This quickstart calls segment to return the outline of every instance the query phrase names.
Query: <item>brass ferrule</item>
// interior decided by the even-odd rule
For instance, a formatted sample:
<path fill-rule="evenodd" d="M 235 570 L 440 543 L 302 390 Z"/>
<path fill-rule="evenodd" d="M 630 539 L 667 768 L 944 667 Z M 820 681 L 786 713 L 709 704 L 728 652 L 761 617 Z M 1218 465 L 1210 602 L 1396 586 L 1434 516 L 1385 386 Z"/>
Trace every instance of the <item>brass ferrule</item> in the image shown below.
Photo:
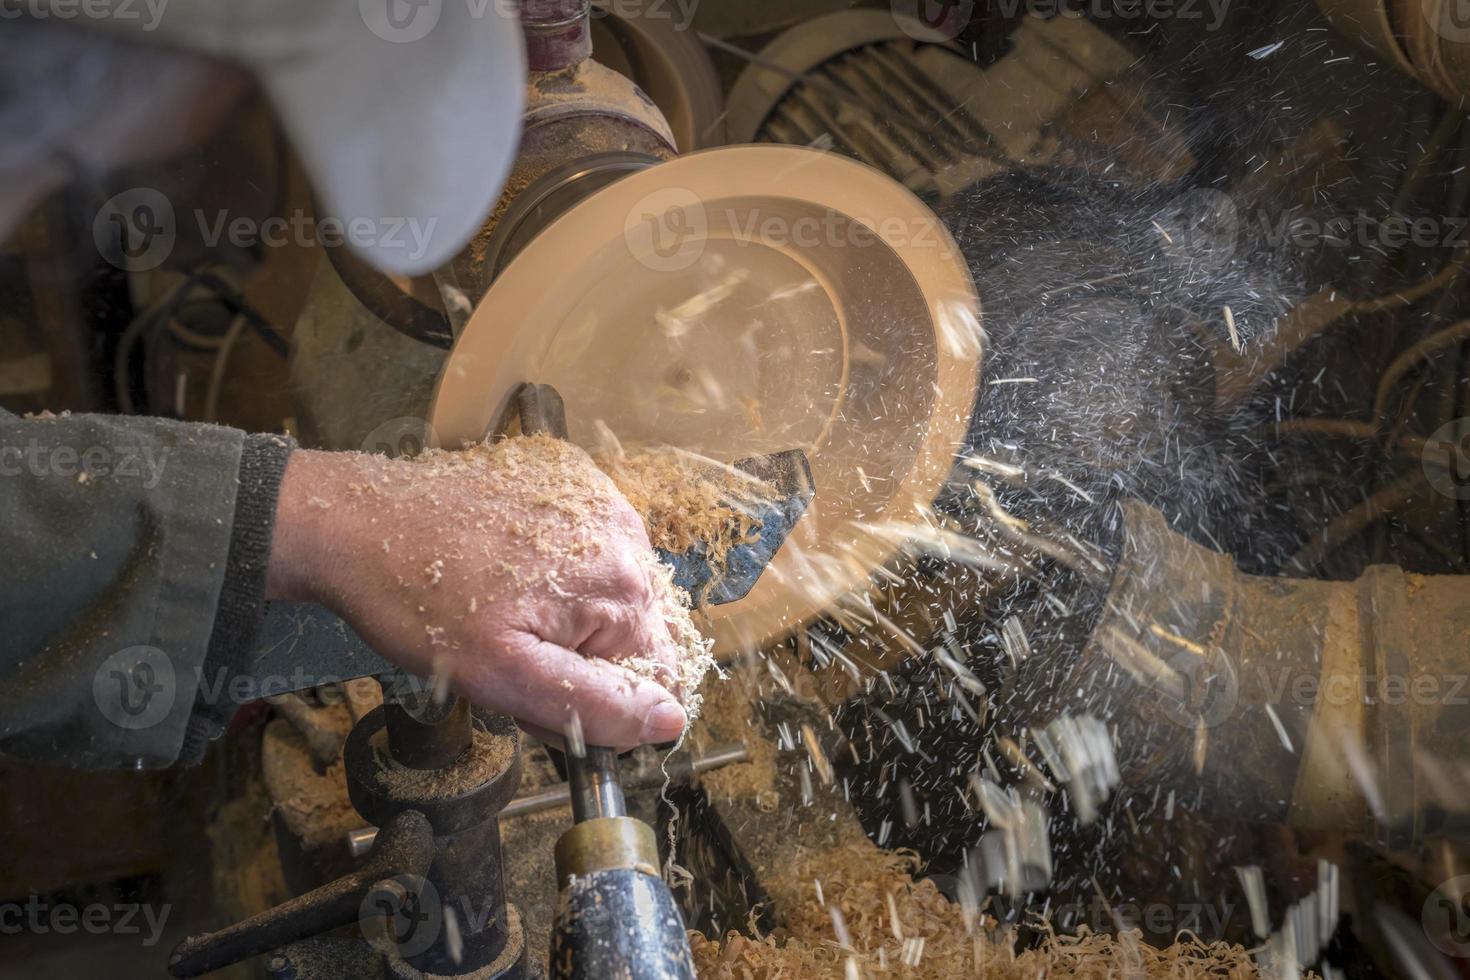
<path fill-rule="evenodd" d="M 573 875 L 582 876 L 599 871 L 624 868 L 637 870 L 657 877 L 659 861 L 655 836 L 651 827 L 636 818 L 623 816 L 591 819 L 575 825 L 562 835 L 555 846 L 555 864 L 559 886 L 564 887 Z"/>

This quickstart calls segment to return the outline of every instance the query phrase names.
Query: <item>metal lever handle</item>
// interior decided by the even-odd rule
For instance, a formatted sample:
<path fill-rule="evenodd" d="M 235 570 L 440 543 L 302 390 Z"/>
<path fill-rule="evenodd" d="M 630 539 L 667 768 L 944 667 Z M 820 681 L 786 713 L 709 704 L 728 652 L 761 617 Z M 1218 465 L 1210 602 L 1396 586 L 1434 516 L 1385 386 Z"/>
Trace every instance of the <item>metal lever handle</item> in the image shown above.
<path fill-rule="evenodd" d="M 387 824 L 367 862 L 360 869 L 287 902 L 217 932 L 186 938 L 170 957 L 169 972 L 177 978 L 195 977 L 356 921 L 374 894 L 381 891 L 385 909 L 401 905 L 405 897 L 403 884 L 395 879 L 400 876 L 422 877 L 428 873 L 434 850 L 433 834 L 426 816 L 416 811 L 404 811 Z"/>

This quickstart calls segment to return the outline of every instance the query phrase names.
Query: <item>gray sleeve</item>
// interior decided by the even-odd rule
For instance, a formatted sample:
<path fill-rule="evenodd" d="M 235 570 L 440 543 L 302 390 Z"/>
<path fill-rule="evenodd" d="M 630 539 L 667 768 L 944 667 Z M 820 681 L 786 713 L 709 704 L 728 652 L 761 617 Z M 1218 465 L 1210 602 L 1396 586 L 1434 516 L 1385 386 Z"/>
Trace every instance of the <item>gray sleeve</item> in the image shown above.
<path fill-rule="evenodd" d="M 77 416 L 22 419 L 0 412 L 0 752 L 33 762 L 81 768 L 151 768 L 198 760 L 206 740 L 219 734 L 231 715 L 211 677 L 231 673 L 249 654 L 261 617 L 276 498 L 291 443 L 277 436 L 253 436 L 227 428 L 157 419 Z"/>

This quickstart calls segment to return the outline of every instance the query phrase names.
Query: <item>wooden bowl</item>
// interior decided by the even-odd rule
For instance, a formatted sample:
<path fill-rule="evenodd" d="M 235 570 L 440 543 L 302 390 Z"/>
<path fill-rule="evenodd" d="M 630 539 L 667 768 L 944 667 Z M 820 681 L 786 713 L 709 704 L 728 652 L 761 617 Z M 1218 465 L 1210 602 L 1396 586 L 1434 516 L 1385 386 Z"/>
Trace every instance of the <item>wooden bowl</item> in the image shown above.
<path fill-rule="evenodd" d="M 565 400 L 571 439 L 596 452 L 609 430 L 626 445 L 667 443 L 727 462 L 754 454 L 801 447 L 809 457 L 818 493 L 797 529 L 747 598 L 709 610 L 713 633 L 722 652 L 764 645 L 811 621 L 845 594 L 867 591 L 876 567 L 891 558 L 902 543 L 870 526 L 914 521 L 944 483 L 970 421 L 979 373 L 979 302 L 962 257 L 935 215 L 908 190 L 882 173 L 837 155 L 783 145 L 744 145 L 691 154 L 627 176 L 576 206 L 535 238 L 494 283 L 458 340 L 439 380 L 430 420 L 444 446 L 480 440 L 518 382 L 554 384 Z"/>

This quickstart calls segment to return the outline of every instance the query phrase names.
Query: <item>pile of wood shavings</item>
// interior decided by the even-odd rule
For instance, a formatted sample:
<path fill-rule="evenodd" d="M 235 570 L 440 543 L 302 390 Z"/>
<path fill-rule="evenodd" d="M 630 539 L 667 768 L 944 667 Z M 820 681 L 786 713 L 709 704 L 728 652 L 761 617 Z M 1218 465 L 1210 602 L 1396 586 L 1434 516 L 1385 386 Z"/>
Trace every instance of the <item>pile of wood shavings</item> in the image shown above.
<path fill-rule="evenodd" d="M 752 513 L 771 496 L 771 488 L 758 478 L 699 456 L 668 447 L 652 447 L 599 456 L 596 461 L 643 518 L 653 546 L 677 555 L 702 542 L 707 545 L 707 557 L 717 568 L 733 548 L 748 540 L 761 526 Z"/>
<path fill-rule="evenodd" d="M 846 980 L 858 977 L 900 977 L 909 980 L 949 980 L 966 977 L 1036 980 L 1048 977 L 1135 977 L 1234 980 L 1255 980 L 1261 975 L 1244 947 L 1222 943 L 1207 944 L 1186 934 L 1165 950 L 1145 944 L 1135 931 L 1115 936 L 1084 931 L 1075 936 L 1053 935 L 1038 948 L 1017 952 L 1010 933 L 996 933 L 993 920 L 973 921 L 961 906 L 945 898 L 931 881 L 912 878 L 917 862 L 911 854 L 881 850 L 863 837 L 834 848 L 809 851 L 786 867 L 775 868 L 765 882 L 784 920 L 783 928 L 757 942 L 732 931 L 722 942 L 692 932 L 691 945 L 700 980 Z"/>

